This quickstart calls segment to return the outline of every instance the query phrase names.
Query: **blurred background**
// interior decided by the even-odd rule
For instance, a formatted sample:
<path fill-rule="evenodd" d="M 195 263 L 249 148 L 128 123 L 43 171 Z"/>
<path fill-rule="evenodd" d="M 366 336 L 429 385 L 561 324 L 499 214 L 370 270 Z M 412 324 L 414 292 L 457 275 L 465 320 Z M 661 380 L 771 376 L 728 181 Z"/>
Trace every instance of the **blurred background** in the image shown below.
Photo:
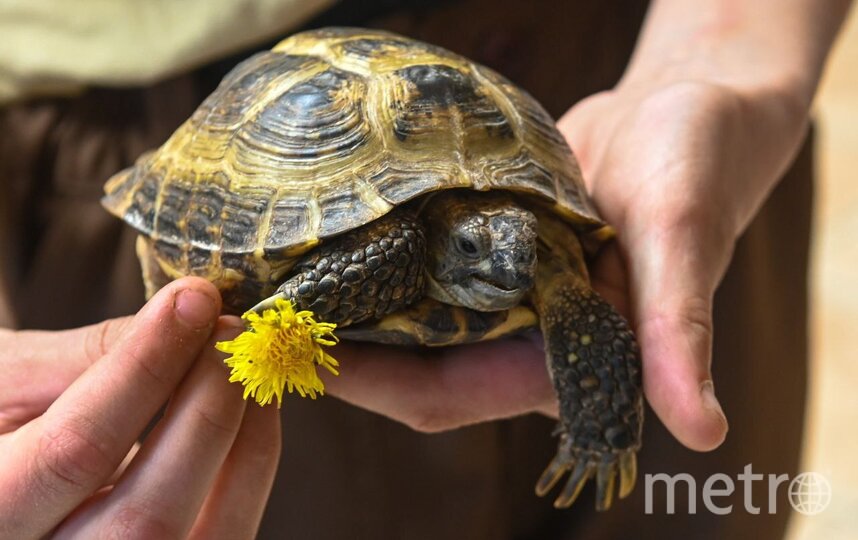
<path fill-rule="evenodd" d="M 858 187 L 856 176 L 858 172 L 858 17 L 854 10 L 837 43 L 816 103 L 816 118 L 819 138 L 818 167 L 812 266 L 812 314 L 811 319 L 812 361 L 808 418 L 803 470 L 822 473 L 829 479 L 832 489 L 831 505 L 822 513 L 812 516 L 795 515 L 790 529 L 789 540 L 852 540 L 858 537 L 858 468 L 858 365 L 855 342 L 858 324 Z"/>
<path fill-rule="evenodd" d="M 822 513 L 812 516 L 794 515 L 787 538 L 791 540 L 852 540 L 858 537 L 858 468 L 855 459 L 858 452 L 858 365 L 854 340 L 858 335 L 858 182 L 855 178 L 858 170 L 858 16 L 854 12 L 842 32 L 828 67 L 816 105 L 818 183 L 816 189 L 811 291 L 812 295 L 812 363 L 809 383 L 810 395 L 802 470 L 820 472 L 831 482 L 832 494 L 830 506 Z M 182 32 L 190 42 L 196 35 L 193 31 L 228 23 L 234 14 L 224 10 L 202 10 L 215 20 L 192 17 L 190 22 L 199 21 Z M 333 0 L 260 0 L 258 4 L 310 14 L 310 7 L 332 5 Z M 123 55 L 118 66 L 107 66 L 118 78 L 141 77 L 140 82 L 146 82 L 153 76 L 144 70 L 142 74 L 126 73 L 121 68 L 131 64 Z M 280 12 L 260 10 L 255 19 L 256 24 L 271 24 L 270 37 L 283 30 L 274 26 Z M 13 42 L 14 21 L 0 21 L 0 45 Z M 223 51 L 206 50 L 206 58 L 183 57 L 182 62 L 189 65 L 218 57 Z M 225 51 L 247 45 L 229 41 L 231 34 L 226 33 L 218 45 Z M 119 168 L 107 162 L 95 188 L 100 193 L 100 181 Z M 36 49 L 26 45 L 32 36 L 19 36 L 21 45 L 15 53 L 24 53 Z M 113 38 L 122 41 L 125 27 L 109 25 Z M 158 15 L 186 19 L 177 3 L 175 13 L 169 10 Z M 496 49 L 511 48 L 501 35 L 501 42 L 489 44 Z M 47 36 L 59 41 L 61 34 L 52 26 Z M 92 297 L 96 306 L 102 301 L 84 287 L 80 292 Z M 142 56 L 152 55 L 152 51 L 143 48 L 131 48 Z M 120 9 L 121 3 L 103 3 L 104 9 Z M 162 92 L 186 89 L 169 83 Z M 188 5 L 210 6 L 205 0 L 189 1 Z M 604 71 L 600 76 L 608 80 L 619 75 Z M 139 38 L 133 35 L 124 37 L 133 44 Z M 174 113 L 174 119 L 183 119 L 187 113 Z M 87 59 L 88 54 L 77 54 L 80 63 Z M 168 61 L 162 57 L 154 57 L 152 63 Z M 593 37 L 582 33 L 581 42 Z M 64 321 L 56 327 L 74 326 Z M 176 69 L 188 67 L 178 62 Z M 138 295 L 128 295 L 137 302 Z M 223 61 L 231 65 L 235 59 Z M 4 88 L 0 83 L 0 98 Z M 133 271 L 136 278 L 136 261 Z"/>

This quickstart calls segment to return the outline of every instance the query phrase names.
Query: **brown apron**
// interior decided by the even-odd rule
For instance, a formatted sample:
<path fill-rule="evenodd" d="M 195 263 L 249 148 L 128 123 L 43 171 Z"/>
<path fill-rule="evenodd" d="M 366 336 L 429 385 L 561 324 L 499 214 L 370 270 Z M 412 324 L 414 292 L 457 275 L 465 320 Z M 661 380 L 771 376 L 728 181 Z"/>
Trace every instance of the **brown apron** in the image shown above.
<path fill-rule="evenodd" d="M 533 484 L 554 451 L 553 422 L 538 416 L 495 422 L 437 435 L 422 435 L 381 417 L 330 399 L 310 400 L 290 399 L 284 407 L 284 456 L 260 536 L 264 538 L 711 538 L 745 537 L 752 531 L 758 539 L 781 538 L 789 514 L 784 485 L 774 515 L 768 514 L 765 483 L 757 482 L 753 503 L 763 511 L 756 516 L 743 510 L 741 483 L 732 497 L 719 498 L 719 505 L 734 504 L 731 515 L 712 515 L 702 506 L 699 491 L 709 474 L 720 472 L 735 478 L 749 462 L 757 473 L 796 473 L 803 423 L 807 353 L 807 269 L 812 191 L 812 154 L 809 142 L 736 248 L 733 264 L 716 296 L 714 378 L 732 428 L 723 447 L 706 455 L 683 449 L 649 411 L 640 461 L 640 474 L 688 472 L 697 478 L 697 514 L 688 514 L 686 491 L 678 489 L 676 514 L 666 515 L 663 489 L 656 490 L 653 515 L 645 515 L 643 478 L 629 499 L 617 502 L 606 515 L 593 512 L 594 489 L 589 485 L 571 511 L 557 511 L 533 494 Z M 142 303 L 142 287 L 130 229 L 100 209 L 98 202 L 104 180 L 149 148 L 160 145 L 190 113 L 236 59 L 232 59 L 144 89 L 94 89 L 77 98 L 44 100 L 14 105 L 0 111 L 0 323 L 11 327 L 57 329 L 72 327 L 134 312 Z M 579 99 L 615 84 L 630 54 L 646 5 L 626 0 L 564 2 L 553 0 L 499 4 L 490 0 L 467 0 L 455 3 L 412 2 L 408 8 L 381 1 L 372 9 L 357 1 L 339 5 L 309 25 L 344 24 L 383 27 L 442 45 L 493 67 L 526 88 L 557 117 Z"/>

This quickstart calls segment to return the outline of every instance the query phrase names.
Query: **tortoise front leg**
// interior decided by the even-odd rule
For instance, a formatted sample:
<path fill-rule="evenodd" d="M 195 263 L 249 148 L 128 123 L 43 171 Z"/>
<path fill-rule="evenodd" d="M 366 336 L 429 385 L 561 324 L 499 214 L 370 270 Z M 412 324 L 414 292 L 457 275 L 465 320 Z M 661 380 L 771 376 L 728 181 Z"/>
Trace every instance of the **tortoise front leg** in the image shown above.
<path fill-rule="evenodd" d="M 585 277 L 565 265 L 540 261 L 535 302 L 539 315 L 545 343 L 547 365 L 560 403 L 560 439 L 557 453 L 537 483 L 537 495 L 545 495 L 568 470 L 572 473 L 554 504 L 563 509 L 571 505 L 588 479 L 595 475 L 597 487 L 597 509 L 604 510 L 611 506 L 617 473 L 619 473 L 619 497 L 624 497 L 633 490 L 636 474 L 636 452 L 639 448 L 643 413 L 639 349 L 627 322 L 590 287 Z"/>
<path fill-rule="evenodd" d="M 291 299 L 299 309 L 311 310 L 320 320 L 345 326 L 372 318 L 378 318 L 405 307 L 423 296 L 425 264 L 425 236 L 423 227 L 405 212 L 394 211 L 378 220 L 334 239 L 311 252 L 296 264 L 293 275 L 279 287 L 273 296 L 264 300 L 252 309 L 258 312 L 273 306 L 275 298 Z"/>

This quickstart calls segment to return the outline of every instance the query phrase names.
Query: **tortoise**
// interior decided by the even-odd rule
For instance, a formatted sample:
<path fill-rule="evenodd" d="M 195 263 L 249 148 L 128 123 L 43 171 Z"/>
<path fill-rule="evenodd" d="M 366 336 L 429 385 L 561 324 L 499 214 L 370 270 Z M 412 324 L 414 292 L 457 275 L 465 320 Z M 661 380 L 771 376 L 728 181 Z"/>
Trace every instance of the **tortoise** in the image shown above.
<path fill-rule="evenodd" d="M 549 115 L 532 96 L 496 72 L 442 48 L 387 32 L 349 28 L 330 28 L 299 33 L 235 66 L 216 89 L 158 151 L 147 153 L 107 182 L 102 205 L 139 231 L 137 246 L 148 296 L 173 279 L 187 275 L 205 276 L 222 291 L 226 312 L 261 311 L 281 297 L 339 327 L 340 338 L 404 345 L 445 346 L 491 339 L 538 327 L 544 338 L 547 367 L 559 400 L 558 450 L 535 487 L 544 496 L 567 472 L 571 473 L 554 506 L 569 507 L 587 481 L 595 476 L 597 509 L 609 508 L 618 482 L 620 498 L 633 490 L 642 423 L 641 371 L 638 345 L 625 319 L 590 287 L 586 261 L 613 233 L 588 198 L 575 157 Z"/>

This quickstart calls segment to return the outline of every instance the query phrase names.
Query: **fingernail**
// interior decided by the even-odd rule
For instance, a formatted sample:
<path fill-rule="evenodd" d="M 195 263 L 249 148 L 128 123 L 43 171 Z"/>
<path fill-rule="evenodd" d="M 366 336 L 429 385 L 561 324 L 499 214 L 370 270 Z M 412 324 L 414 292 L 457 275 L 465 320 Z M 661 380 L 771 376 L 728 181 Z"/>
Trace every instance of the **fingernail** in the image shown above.
<path fill-rule="evenodd" d="M 715 395 L 713 382 L 710 380 L 706 380 L 701 384 L 700 389 L 701 397 L 704 407 L 716 413 L 726 422 L 726 417 L 720 404 Z"/>
<path fill-rule="evenodd" d="M 215 311 L 215 303 L 213 299 L 204 293 L 190 289 L 186 289 L 178 292 L 174 301 L 174 307 L 178 316 L 184 323 L 193 328 L 202 328 L 210 325 L 217 315 Z"/>

